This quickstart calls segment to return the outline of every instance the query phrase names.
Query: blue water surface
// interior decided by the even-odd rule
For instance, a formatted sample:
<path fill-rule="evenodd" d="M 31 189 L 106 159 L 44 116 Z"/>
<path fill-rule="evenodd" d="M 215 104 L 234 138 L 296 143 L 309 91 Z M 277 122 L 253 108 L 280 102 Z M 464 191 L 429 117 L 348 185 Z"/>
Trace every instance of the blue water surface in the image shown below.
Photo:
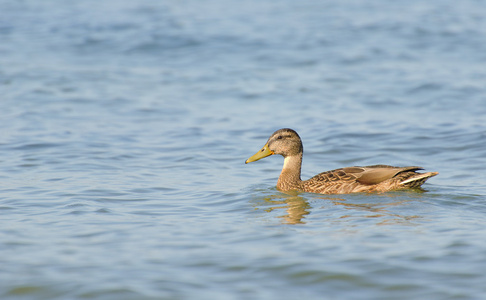
<path fill-rule="evenodd" d="M 0 299 L 482 299 L 486 293 L 486 67 L 486 6 L 475 0 L 459 1 L 238 1 L 116 1 L 0 0 Z M 441 173 L 424 184 L 425 192 L 405 191 L 376 194 L 324 195 L 305 193 L 289 195 L 275 189 L 283 158 L 271 157 L 245 166 L 245 160 L 260 149 L 273 131 L 287 126 L 298 131 L 304 142 L 303 180 L 323 171 L 346 166 L 380 164 L 420 166 Z"/>

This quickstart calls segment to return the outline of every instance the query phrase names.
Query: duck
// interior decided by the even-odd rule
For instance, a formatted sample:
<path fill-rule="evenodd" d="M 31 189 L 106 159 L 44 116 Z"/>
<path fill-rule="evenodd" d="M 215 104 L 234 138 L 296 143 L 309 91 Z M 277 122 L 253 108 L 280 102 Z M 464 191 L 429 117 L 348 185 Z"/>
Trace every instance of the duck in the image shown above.
<path fill-rule="evenodd" d="M 273 133 L 261 150 L 246 160 L 246 164 L 253 162 L 272 155 L 280 155 L 284 157 L 284 161 L 282 170 L 277 182 L 277 189 L 283 192 L 292 191 L 326 194 L 341 194 L 375 192 L 384 192 L 401 190 L 406 189 L 419 189 L 430 178 L 439 174 L 438 172 L 431 172 L 419 173 L 424 168 L 416 166 L 398 167 L 386 165 L 357 166 L 341 168 L 320 173 L 309 179 L 305 180 L 301 180 L 301 170 L 303 155 L 303 146 L 301 138 L 295 130 L 288 128 L 282 128 Z"/>

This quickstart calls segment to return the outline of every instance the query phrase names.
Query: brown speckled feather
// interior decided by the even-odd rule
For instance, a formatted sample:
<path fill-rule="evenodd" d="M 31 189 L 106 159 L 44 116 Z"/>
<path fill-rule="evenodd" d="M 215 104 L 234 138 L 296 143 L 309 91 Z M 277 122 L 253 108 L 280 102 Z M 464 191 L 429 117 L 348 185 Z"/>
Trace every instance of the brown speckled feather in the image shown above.
<path fill-rule="evenodd" d="M 277 184 L 277 188 L 283 191 L 294 190 L 299 190 L 307 192 L 327 194 L 339 194 L 359 192 L 383 192 L 411 188 L 418 188 L 429 178 L 439 174 L 436 172 L 418 173 L 422 168 L 417 166 L 401 167 L 396 167 L 385 165 L 377 165 L 361 167 L 346 167 L 321 173 L 303 182 L 300 178 L 303 150 L 301 139 L 295 131 L 291 129 L 280 129 L 273 134 L 268 140 L 265 146 L 258 152 L 247 160 L 246 163 L 258 160 L 267 156 L 275 154 L 281 154 L 284 158 L 284 165 Z"/>
<path fill-rule="evenodd" d="M 338 194 L 358 192 L 383 192 L 385 191 L 419 187 L 427 179 L 438 174 L 437 172 L 421 173 L 415 171 L 423 169 L 415 166 L 407 167 L 396 167 L 384 165 L 372 165 L 374 166 L 356 167 L 348 167 L 329 171 L 321 173 L 309 179 L 302 182 L 302 191 L 327 194 Z M 410 180 L 407 184 L 402 184 L 405 180 Z"/>

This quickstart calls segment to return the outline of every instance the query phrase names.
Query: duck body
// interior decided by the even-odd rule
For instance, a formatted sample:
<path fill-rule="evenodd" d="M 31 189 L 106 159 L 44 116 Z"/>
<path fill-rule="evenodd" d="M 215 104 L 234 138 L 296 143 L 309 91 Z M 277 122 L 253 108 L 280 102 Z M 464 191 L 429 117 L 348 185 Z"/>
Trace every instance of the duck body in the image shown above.
<path fill-rule="evenodd" d="M 397 167 L 385 165 L 378 165 L 359 167 L 346 167 L 321 173 L 307 180 L 301 180 L 301 169 L 303 154 L 303 149 L 302 142 L 298 134 L 292 129 L 285 128 L 276 131 L 272 134 L 263 148 L 258 152 L 247 160 L 246 163 L 252 162 L 271 155 L 278 154 L 284 156 L 284 165 L 277 183 L 277 188 L 282 191 L 286 191 L 295 190 L 314 193 L 329 194 L 343 194 L 359 192 L 382 192 L 413 188 L 419 188 L 429 178 L 439 174 L 435 172 L 418 173 L 422 168 L 417 166 L 401 167 Z"/>

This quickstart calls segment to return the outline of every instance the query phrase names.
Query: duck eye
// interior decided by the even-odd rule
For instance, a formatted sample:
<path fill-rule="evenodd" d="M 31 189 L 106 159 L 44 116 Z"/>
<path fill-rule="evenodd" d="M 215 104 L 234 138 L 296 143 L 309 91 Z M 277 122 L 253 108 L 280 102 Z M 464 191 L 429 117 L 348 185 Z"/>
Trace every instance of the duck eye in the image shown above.
<path fill-rule="evenodd" d="M 282 139 L 283 138 L 280 134 L 277 138 L 278 139 Z"/>

